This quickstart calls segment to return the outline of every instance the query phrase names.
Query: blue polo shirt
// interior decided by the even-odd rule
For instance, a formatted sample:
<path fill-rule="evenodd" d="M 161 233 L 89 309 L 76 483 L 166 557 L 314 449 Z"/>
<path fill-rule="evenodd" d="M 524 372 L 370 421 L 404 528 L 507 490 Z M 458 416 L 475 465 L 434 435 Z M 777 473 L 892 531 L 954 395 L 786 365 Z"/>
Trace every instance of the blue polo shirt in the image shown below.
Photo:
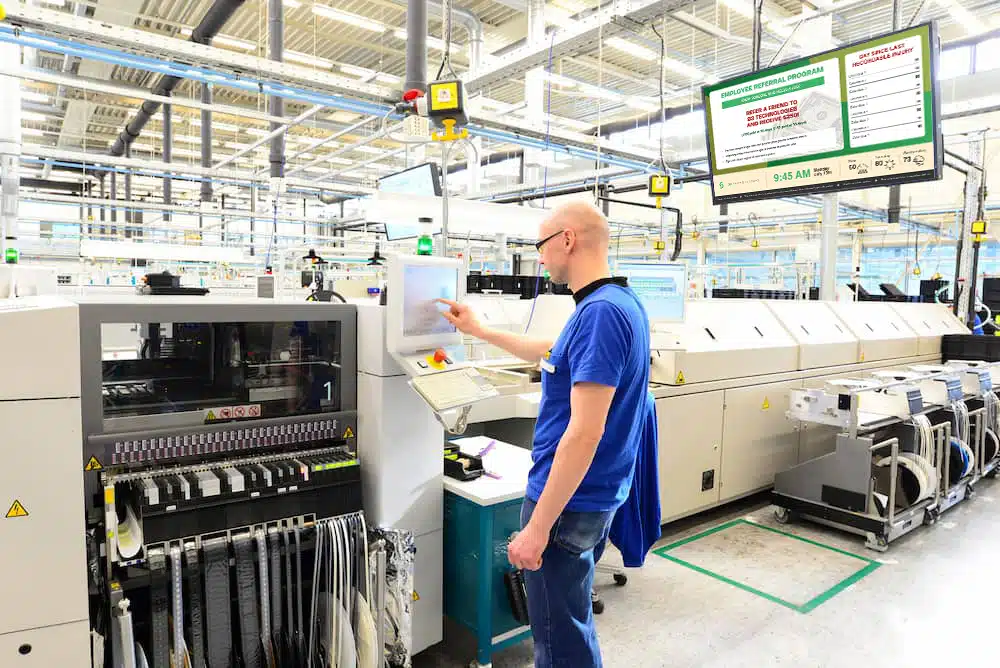
<path fill-rule="evenodd" d="M 571 413 L 570 394 L 574 384 L 584 382 L 595 383 L 616 388 L 609 411 L 604 432 L 589 470 L 565 509 L 577 512 L 593 512 L 615 510 L 628 495 L 646 417 L 646 401 L 650 367 L 650 328 L 647 314 L 636 296 L 622 278 L 600 280 L 587 286 L 574 295 L 577 307 L 542 365 L 542 395 L 535 430 L 532 454 L 533 465 L 528 477 L 527 498 L 537 502 L 547 480 L 558 444 L 569 424 Z"/>

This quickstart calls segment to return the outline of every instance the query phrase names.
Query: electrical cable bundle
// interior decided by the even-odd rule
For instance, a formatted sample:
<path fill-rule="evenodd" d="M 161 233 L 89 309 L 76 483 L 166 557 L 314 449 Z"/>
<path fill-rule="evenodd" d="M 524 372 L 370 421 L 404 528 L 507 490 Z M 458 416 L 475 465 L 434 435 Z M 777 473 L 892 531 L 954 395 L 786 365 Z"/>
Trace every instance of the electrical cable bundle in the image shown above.
<path fill-rule="evenodd" d="M 1000 400 L 993 391 L 988 391 L 983 394 L 985 409 L 985 425 L 984 464 L 995 458 L 1000 452 L 1000 438 L 997 437 L 1000 432 L 1000 425 L 997 424 L 1000 419 Z"/>
<path fill-rule="evenodd" d="M 954 416 L 952 421 L 953 433 L 949 455 L 949 485 L 954 485 L 971 473 L 975 465 L 975 455 L 968 444 L 970 439 L 970 421 L 968 408 L 963 401 L 955 401 L 950 405 Z"/>
<path fill-rule="evenodd" d="M 938 478 L 937 472 L 932 462 L 933 452 L 933 432 L 929 419 L 923 415 L 918 415 L 911 418 L 915 431 L 917 452 L 899 452 L 897 463 L 897 479 L 888 483 L 897 487 L 896 502 L 897 508 L 910 506 L 922 500 L 933 496 Z M 889 468 L 891 465 L 891 456 L 885 456 L 875 462 L 875 466 Z"/>

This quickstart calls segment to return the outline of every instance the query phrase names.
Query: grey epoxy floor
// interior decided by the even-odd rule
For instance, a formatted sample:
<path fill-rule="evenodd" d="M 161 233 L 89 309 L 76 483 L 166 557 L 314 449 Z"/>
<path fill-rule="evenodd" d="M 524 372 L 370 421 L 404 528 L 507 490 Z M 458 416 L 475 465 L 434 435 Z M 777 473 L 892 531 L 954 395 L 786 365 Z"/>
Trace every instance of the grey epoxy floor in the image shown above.
<path fill-rule="evenodd" d="M 885 554 L 865 550 L 862 539 L 806 522 L 778 526 L 765 499 L 753 499 L 668 527 L 660 544 L 670 543 L 741 516 L 881 562 L 881 567 L 805 615 L 651 553 L 642 569 L 630 569 L 628 586 L 615 587 L 609 575 L 597 575 L 597 589 L 607 605 L 604 614 L 595 617 L 607 668 L 669 667 L 674 668 L 760 668 L 779 665 L 800 668 L 912 668 L 956 666 L 994 666 L 1000 663 L 995 645 L 1000 636 L 1000 480 L 980 482 L 977 496 L 947 512 L 936 526 L 924 527 L 893 543 Z M 455 668 L 467 666 L 474 655 L 472 640 L 464 630 L 448 625 L 443 643 L 415 657 L 414 668 Z M 527 668 L 533 665 L 530 641 L 494 655 L 494 668 Z M 609 554 L 607 558 L 612 564 L 618 555 Z M 801 568 L 818 568 L 815 562 Z"/>

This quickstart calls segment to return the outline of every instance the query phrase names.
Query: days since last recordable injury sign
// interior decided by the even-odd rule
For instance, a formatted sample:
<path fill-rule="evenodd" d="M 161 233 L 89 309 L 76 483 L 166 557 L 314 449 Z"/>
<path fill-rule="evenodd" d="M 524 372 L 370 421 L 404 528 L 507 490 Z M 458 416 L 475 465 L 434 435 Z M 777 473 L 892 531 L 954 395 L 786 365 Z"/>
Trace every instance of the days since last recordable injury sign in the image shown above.
<path fill-rule="evenodd" d="M 771 198 L 778 196 L 881 186 L 940 178 L 943 156 L 936 89 L 936 31 L 933 24 L 926 24 L 704 87 L 703 91 L 714 203 Z"/>

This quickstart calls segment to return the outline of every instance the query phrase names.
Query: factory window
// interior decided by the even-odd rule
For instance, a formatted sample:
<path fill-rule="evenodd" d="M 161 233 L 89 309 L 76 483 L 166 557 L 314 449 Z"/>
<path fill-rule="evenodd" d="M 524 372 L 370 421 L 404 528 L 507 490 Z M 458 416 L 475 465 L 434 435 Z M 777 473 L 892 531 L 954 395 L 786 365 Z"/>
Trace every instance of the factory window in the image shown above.
<path fill-rule="evenodd" d="M 969 74 L 971 70 L 972 54 L 972 47 L 966 46 L 943 50 L 940 55 L 938 74 L 938 80 L 944 80 Z"/>
<path fill-rule="evenodd" d="M 975 50 L 976 59 L 975 70 L 978 72 L 991 70 L 1000 67 L 1000 38 L 994 38 L 982 42 L 976 45 Z"/>

